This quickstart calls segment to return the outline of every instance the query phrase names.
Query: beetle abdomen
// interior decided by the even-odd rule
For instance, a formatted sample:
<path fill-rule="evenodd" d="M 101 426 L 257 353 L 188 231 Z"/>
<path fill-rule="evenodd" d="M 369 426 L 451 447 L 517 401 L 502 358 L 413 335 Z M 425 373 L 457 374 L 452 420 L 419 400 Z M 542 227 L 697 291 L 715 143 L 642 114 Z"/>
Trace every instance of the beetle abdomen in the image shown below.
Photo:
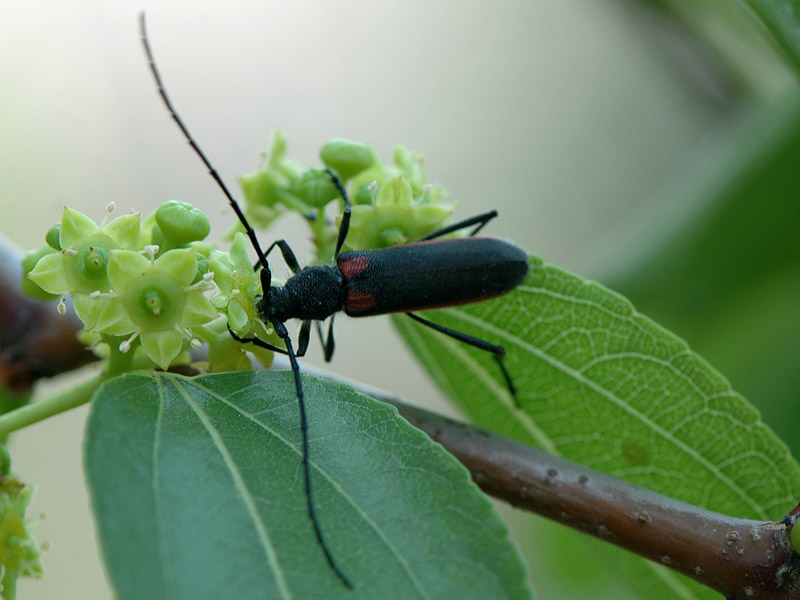
<path fill-rule="evenodd" d="M 474 302 L 507 293 L 521 283 L 528 271 L 528 257 L 524 250 L 504 240 L 488 237 L 471 237 L 432 240 L 377 250 L 359 251 L 343 253 L 336 260 L 344 278 L 344 312 L 350 316 L 359 317 L 398 312 L 405 312 Z"/>

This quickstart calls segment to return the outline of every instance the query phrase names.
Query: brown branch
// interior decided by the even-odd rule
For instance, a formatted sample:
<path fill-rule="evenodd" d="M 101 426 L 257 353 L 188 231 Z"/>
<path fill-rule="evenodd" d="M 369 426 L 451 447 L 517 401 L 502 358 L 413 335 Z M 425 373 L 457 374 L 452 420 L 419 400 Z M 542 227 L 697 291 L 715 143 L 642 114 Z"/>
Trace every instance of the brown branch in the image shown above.
<path fill-rule="evenodd" d="M 396 406 L 402 416 L 443 445 L 471 471 L 474 480 L 486 493 L 614 544 L 688 576 L 734 600 L 800 598 L 800 560 L 789 542 L 789 530 L 794 519 L 773 523 L 734 518 L 695 507 L 488 432 L 403 403 L 384 392 L 333 375 L 305 364 L 304 372 L 343 381 L 365 393 Z M 0 241 L 2 289 L 0 296 L 0 372 L 7 385 L 29 385 L 38 378 L 70 370 L 93 358 L 74 340 L 81 323 L 55 313 L 53 304 L 30 300 L 19 292 L 19 278 L 8 275 L 20 260 L 8 258 L 8 251 Z"/>
<path fill-rule="evenodd" d="M 94 355 L 78 342 L 74 334 L 83 327 L 69 306 L 66 315 L 59 315 L 56 310 L 56 303 L 38 300 L 24 294 L 21 289 L 21 253 L 6 239 L 0 237 L 0 384 L 18 395 L 27 392 L 36 380 L 73 370 L 95 359 Z"/>
<path fill-rule="evenodd" d="M 502 437 L 412 407 L 396 404 L 402 415 L 448 449 L 469 469 L 475 481 L 486 493 L 619 546 L 688 576 L 732 599 L 787 599 L 800 597 L 800 561 L 790 545 L 786 522 L 773 523 L 734 518 L 698 508 Z"/>

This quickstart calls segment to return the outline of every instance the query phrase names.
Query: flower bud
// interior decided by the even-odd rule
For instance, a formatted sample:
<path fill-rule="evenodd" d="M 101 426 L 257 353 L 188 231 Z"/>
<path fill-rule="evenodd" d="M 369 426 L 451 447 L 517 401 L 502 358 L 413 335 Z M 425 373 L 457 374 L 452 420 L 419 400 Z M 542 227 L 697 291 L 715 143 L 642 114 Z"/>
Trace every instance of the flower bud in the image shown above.
<path fill-rule="evenodd" d="M 329 174 L 324 169 L 309 169 L 292 185 L 292 190 L 296 196 L 308 205 L 314 208 L 322 208 L 331 201 L 339 197 L 339 193 L 336 187 L 333 183 Z"/>
<path fill-rule="evenodd" d="M 345 181 L 371 166 L 375 161 L 375 156 L 370 148 L 357 142 L 338 138 L 330 141 L 323 146 L 320 152 L 321 159 L 327 166 L 335 170 L 341 179 Z"/>
<path fill-rule="evenodd" d="M 168 246 L 172 248 L 181 247 L 191 242 L 202 240 L 210 233 L 210 223 L 205 214 L 188 203 L 171 200 L 163 204 L 155 213 L 156 222 Z"/>
<path fill-rule="evenodd" d="M 48 245 L 52 248 L 56 250 L 61 250 L 61 247 L 59 239 L 60 234 L 61 224 L 57 223 L 52 227 L 47 232 L 45 240 Z"/>

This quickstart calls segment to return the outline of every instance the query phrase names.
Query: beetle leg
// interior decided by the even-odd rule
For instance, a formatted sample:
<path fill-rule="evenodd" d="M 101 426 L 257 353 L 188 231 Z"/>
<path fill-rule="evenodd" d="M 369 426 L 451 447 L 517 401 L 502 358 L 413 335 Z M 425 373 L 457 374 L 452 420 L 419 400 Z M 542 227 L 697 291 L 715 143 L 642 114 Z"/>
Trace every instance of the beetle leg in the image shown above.
<path fill-rule="evenodd" d="M 477 227 L 468 235 L 473 236 L 481 230 L 489 221 L 498 216 L 498 213 L 495 209 L 487 212 L 468 218 L 438 230 L 422 238 L 417 241 L 424 241 L 438 238 L 439 237 L 477 224 Z"/>
<path fill-rule="evenodd" d="M 326 168 L 326 171 L 331 178 L 332 182 L 336 187 L 344 202 L 344 208 L 337 238 L 337 242 L 334 254 L 334 259 L 338 256 L 349 231 L 351 215 L 351 203 L 342 183 L 330 168 Z"/>
<path fill-rule="evenodd" d="M 412 313 L 404 313 L 417 322 L 454 339 L 485 351 L 491 352 L 499 366 L 515 405 L 520 408 L 516 393 L 516 389 L 503 361 L 506 352 L 504 347 L 496 345 L 481 339 L 437 324 Z"/>
<path fill-rule="evenodd" d="M 323 335 L 321 322 L 317 321 L 316 324 L 318 334 L 323 348 L 325 361 L 330 362 L 334 353 L 335 347 L 333 332 L 333 327 L 334 315 L 332 315 L 329 324 L 327 338 Z"/>

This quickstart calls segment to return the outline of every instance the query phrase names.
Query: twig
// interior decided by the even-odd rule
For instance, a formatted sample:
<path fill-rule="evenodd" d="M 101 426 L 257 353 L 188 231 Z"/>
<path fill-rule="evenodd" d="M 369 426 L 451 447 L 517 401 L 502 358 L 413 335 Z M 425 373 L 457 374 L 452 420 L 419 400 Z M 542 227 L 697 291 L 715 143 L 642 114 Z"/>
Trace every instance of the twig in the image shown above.
<path fill-rule="evenodd" d="M 37 300 L 23 293 L 21 289 L 21 252 L 6 239 L 0 236 L 0 385 L 18 394 L 28 391 L 35 381 L 75 369 L 96 359 L 75 337 L 75 333 L 82 328 L 82 324 L 69 307 L 66 315 L 59 315 L 56 310 L 56 303 Z"/>
<path fill-rule="evenodd" d="M 686 575 L 732 599 L 771 598 L 800 598 L 800 561 L 790 545 L 786 523 L 761 522 L 730 517 L 690 505 L 505 438 L 410 407 L 399 407 L 401 414 L 444 446 L 469 468 L 475 481 L 486 493 L 614 544 Z"/>

